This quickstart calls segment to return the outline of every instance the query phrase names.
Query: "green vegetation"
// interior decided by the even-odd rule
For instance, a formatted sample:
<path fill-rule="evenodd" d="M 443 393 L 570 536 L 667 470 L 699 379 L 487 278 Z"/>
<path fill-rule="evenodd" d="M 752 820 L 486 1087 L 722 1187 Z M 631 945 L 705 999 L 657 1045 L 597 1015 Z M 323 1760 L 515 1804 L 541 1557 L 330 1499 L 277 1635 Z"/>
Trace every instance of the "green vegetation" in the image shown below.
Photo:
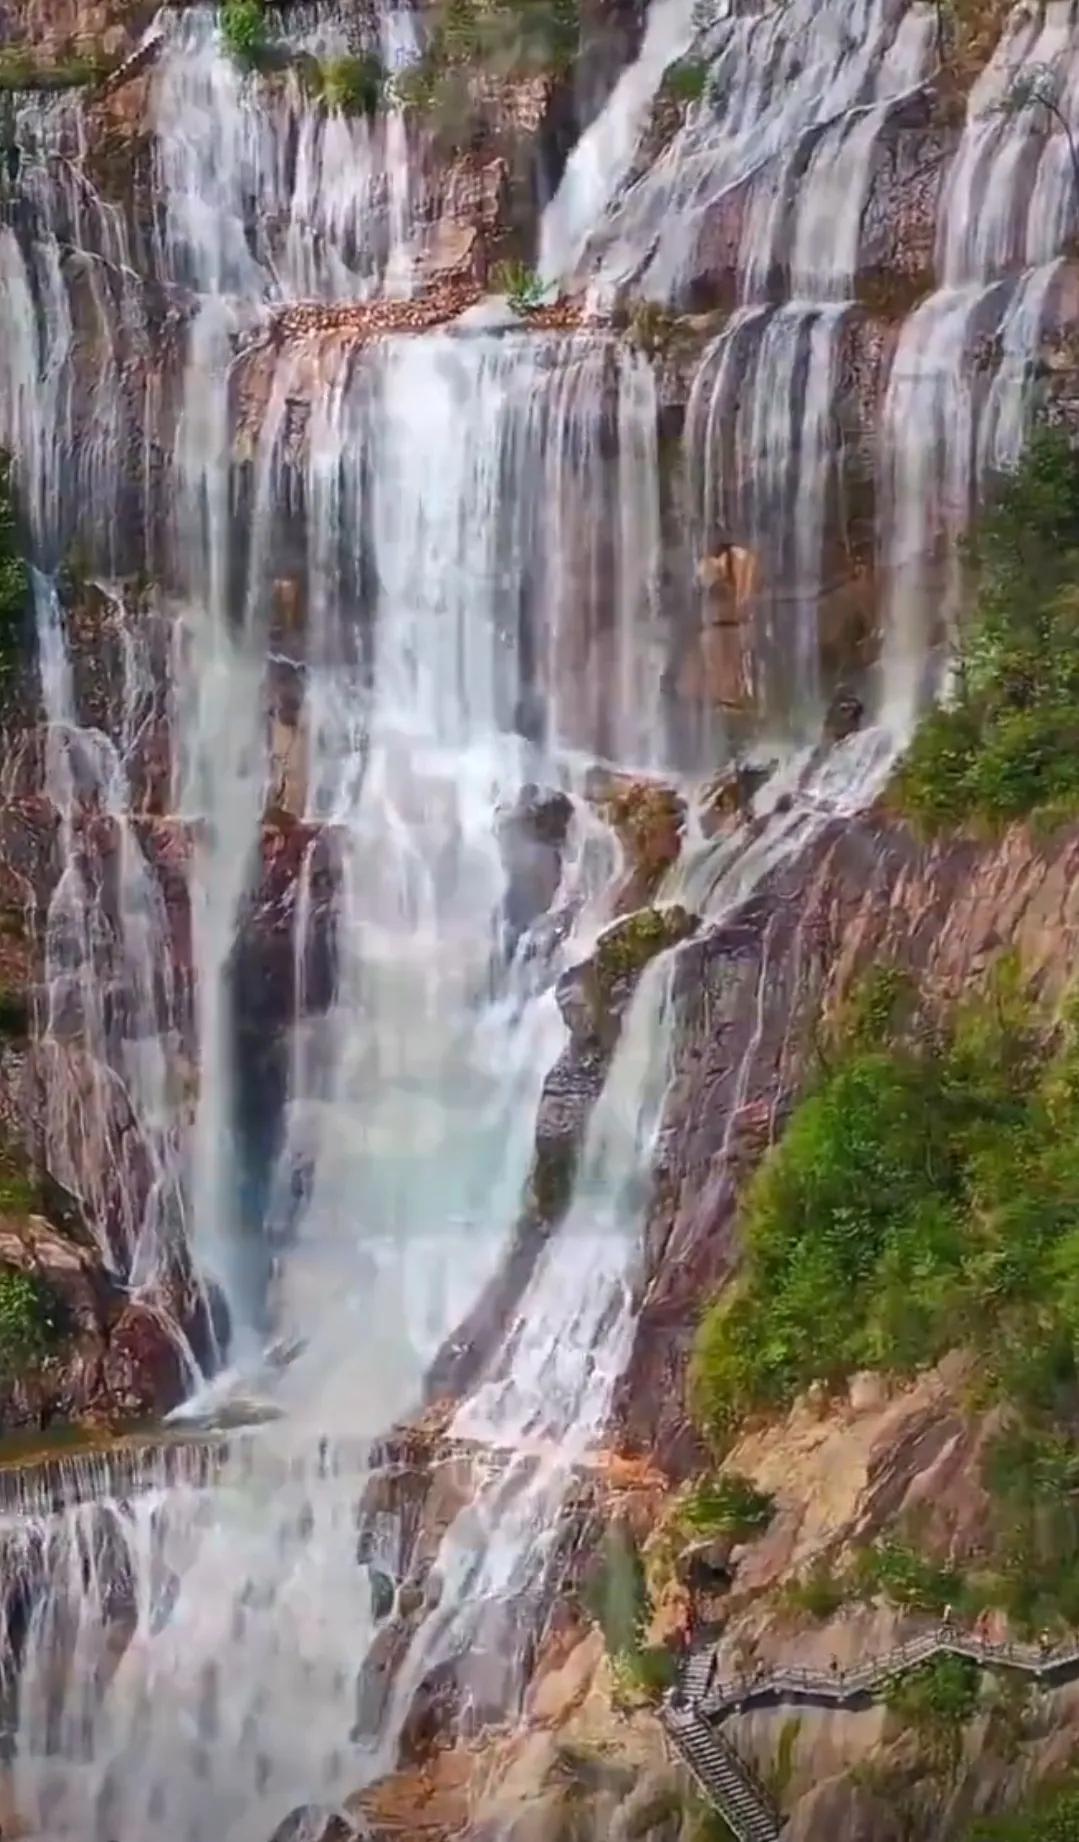
<path fill-rule="evenodd" d="M 13 490 L 9 456 L 0 452 L 0 693 L 9 688 L 20 653 L 29 606 L 29 573 L 23 556 Z"/>
<path fill-rule="evenodd" d="M 44 1360 L 55 1347 L 62 1333 L 63 1317 L 60 1301 L 44 1281 L 24 1272 L 0 1269 L 0 1375 L 10 1375 Z"/>
<path fill-rule="evenodd" d="M 896 798 L 902 810 L 926 833 L 970 822 L 993 828 L 1032 813 L 1052 821 L 1079 812 L 1079 458 L 1060 431 L 1042 430 L 1034 435 L 1020 466 L 1003 485 L 996 502 L 983 518 L 974 549 L 980 583 L 977 607 L 960 649 L 954 702 L 929 713 L 919 725 L 896 782 Z"/>
<path fill-rule="evenodd" d="M 1022 1810 L 998 1817 L 979 1819 L 968 1833 L 968 1842 L 1079 1842 L 1079 1790 L 1073 1784 L 1045 1788 Z"/>
<path fill-rule="evenodd" d="M 870 1602 L 879 1597 L 902 1610 L 941 1616 L 950 1608 L 960 1612 L 970 1609 L 970 1591 L 964 1577 L 956 1569 L 940 1566 L 920 1552 L 911 1540 L 887 1537 L 858 1551 L 849 1562 L 839 1569 L 822 1560 L 804 1577 L 787 1585 L 782 1598 L 790 1611 L 802 1612 L 824 1623 L 842 1606 L 857 1600 Z M 974 1609 L 981 1609 L 986 1601 L 980 1599 Z"/>
<path fill-rule="evenodd" d="M 10 1151 L 5 1150 L 0 1153 L 0 1213 L 23 1216 L 33 1212 L 40 1207 L 40 1187 L 17 1164 Z"/>
<path fill-rule="evenodd" d="M 698 102 L 706 96 L 709 86 L 710 69 L 708 64 L 702 60 L 685 57 L 669 66 L 664 76 L 662 87 L 663 94 L 680 103 L 689 104 Z"/>
<path fill-rule="evenodd" d="M 585 1605 L 601 1628 L 619 1689 L 625 1700 L 658 1700 L 676 1679 L 677 1659 L 664 1647 L 644 1643 L 650 1605 L 644 1568 L 635 1543 L 626 1530 L 616 1523 L 607 1529 L 597 1571 L 584 1592 Z"/>
<path fill-rule="evenodd" d="M 347 55 L 323 61 L 318 67 L 320 93 L 327 107 L 347 115 L 374 115 L 380 106 L 385 91 L 385 74 L 380 59 L 371 52 L 360 55 Z"/>
<path fill-rule="evenodd" d="M 473 82 L 478 75 L 502 80 L 537 74 L 566 75 L 571 69 L 581 41 L 577 0 L 442 0 L 434 30 L 420 60 L 392 78 L 392 94 L 399 105 L 427 114 L 443 139 L 456 140 L 464 133 L 474 113 Z"/>
<path fill-rule="evenodd" d="M 225 0 L 221 13 L 221 31 L 227 49 L 238 62 L 246 66 L 255 66 L 267 51 L 268 40 L 262 0 Z"/>
<path fill-rule="evenodd" d="M 821 1622 L 828 1622 L 851 1596 L 849 1581 L 845 1575 L 835 1571 L 827 1561 L 818 1560 L 803 1577 L 788 1581 L 781 1592 L 782 1605 L 792 1613 L 802 1613 Z"/>
<path fill-rule="evenodd" d="M 534 269 L 521 262 L 506 261 L 495 264 L 492 272 L 491 281 L 494 292 L 505 295 L 510 305 L 516 313 L 523 314 L 539 308 L 543 303 L 546 291 L 544 283 Z"/>
<path fill-rule="evenodd" d="M 1002 1409 L 1000 1426 L 987 1448 L 983 1475 L 992 1503 L 983 1564 L 967 1575 L 925 1556 L 912 1532 L 876 1542 L 839 1571 L 823 1563 L 784 1593 L 789 1608 L 827 1619 L 845 1600 L 883 1598 L 899 1608 L 938 1616 L 949 1606 L 962 1616 L 996 1605 L 1025 1633 L 1079 1627 L 1079 1010 L 1068 1006 L 1052 1026 L 1039 1021 L 1010 961 L 1004 961 L 982 997 L 960 1006 L 945 1030 L 913 1021 L 905 1039 L 894 1039 L 896 1016 L 915 1010 L 908 985 L 887 972 L 844 1007 L 832 1060 L 748 1188 L 743 1208 L 743 1276 L 708 1310 L 698 1333 L 693 1379 L 697 1416 L 721 1449 L 747 1412 L 781 1409 L 809 1382 L 836 1384 L 861 1367 L 908 1373 L 959 1346 L 976 1354 L 978 1404 Z"/>
<path fill-rule="evenodd" d="M 766 1528 L 774 1515 L 774 1497 L 759 1490 L 748 1479 L 737 1473 L 725 1473 L 714 1479 L 700 1481 L 680 1506 L 679 1520 L 697 1535 L 729 1536 L 736 1541 L 746 1540 Z"/>
<path fill-rule="evenodd" d="M 943 1654 L 896 1678 L 888 1687 L 886 1705 L 916 1735 L 923 1758 L 932 1766 L 947 1771 L 954 1771 L 961 1753 L 964 1729 L 976 1711 L 980 1693 L 980 1678 L 977 1665 L 969 1659 Z"/>
<path fill-rule="evenodd" d="M 0 49 L 0 93 L 23 91 L 52 91 L 93 85 L 104 80 L 118 65 L 119 60 L 108 56 L 98 47 L 92 45 L 85 48 L 77 48 L 47 64 L 39 62 L 29 48 L 16 46 Z"/>
<path fill-rule="evenodd" d="M 910 1543 L 889 1537 L 862 1550 L 855 1559 L 852 1571 L 854 1588 L 862 1598 L 883 1597 L 896 1607 L 940 1616 L 960 1603 L 964 1589 L 963 1577 L 956 1570 L 935 1564 Z"/>
<path fill-rule="evenodd" d="M 1061 1130 L 1079 1128 L 1079 1055 L 1074 1024 L 1062 1024 L 1048 1061 L 1012 967 L 1003 967 L 987 997 L 961 1007 L 948 1032 L 872 1049 L 853 1041 L 794 1113 L 780 1144 L 769 1154 L 750 1185 L 742 1211 L 744 1272 L 706 1313 L 698 1335 L 694 1366 L 694 1396 L 701 1423 L 721 1447 L 746 1413 L 783 1407 L 811 1381 L 835 1384 L 865 1366 L 907 1374 L 958 1344 L 980 1343 L 990 1373 L 1015 1370 L 1016 1352 L 1042 1349 L 1045 1311 L 1057 1313 L 1063 1336 L 1079 1333 L 1079 1159 Z M 874 1000 L 863 1008 L 879 1028 L 880 1008 Z M 1061 1280 L 1073 1262 L 1077 1281 L 1070 1291 Z"/>
<path fill-rule="evenodd" d="M 647 908 L 636 911 L 604 931 L 597 943 L 593 962 L 597 979 L 605 991 L 616 980 L 638 974 L 659 952 L 688 938 L 697 925 L 695 917 L 678 904 L 666 908 Z"/>

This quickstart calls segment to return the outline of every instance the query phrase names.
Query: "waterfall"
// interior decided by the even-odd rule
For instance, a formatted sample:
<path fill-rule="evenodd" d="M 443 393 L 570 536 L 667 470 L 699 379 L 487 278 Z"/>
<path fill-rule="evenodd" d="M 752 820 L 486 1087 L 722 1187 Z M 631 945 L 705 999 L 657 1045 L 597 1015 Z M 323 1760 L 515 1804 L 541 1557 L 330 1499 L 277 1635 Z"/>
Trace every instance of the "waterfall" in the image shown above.
<path fill-rule="evenodd" d="M 830 207 L 817 219 L 826 234 L 820 259 L 831 272 L 833 243 L 848 250 L 857 230 L 857 201 L 865 184 L 872 147 L 894 104 L 907 96 L 929 69 L 934 35 L 932 8 L 917 6 L 908 11 L 885 0 L 860 0 L 854 10 L 839 0 L 796 0 L 794 5 L 758 13 L 723 3 L 699 35 L 672 36 L 667 60 L 691 48 L 708 67 L 707 90 L 661 153 L 601 216 L 612 193 L 596 188 L 590 215 L 567 250 L 560 226 L 573 212 L 586 219 L 577 195 L 582 188 L 572 159 L 543 226 L 555 260 L 556 252 L 585 276 L 594 276 L 602 294 L 633 277 L 641 294 L 659 300 L 681 299 L 718 213 L 732 204 L 735 240 L 744 217 L 738 270 L 758 279 L 787 235 L 787 219 L 807 197 L 807 155 L 813 180 L 814 210 L 823 193 Z M 619 116 L 625 107 L 616 91 L 607 104 L 608 116 Z M 638 64 L 652 70 L 654 57 L 646 39 Z M 598 121 L 590 132 L 599 147 L 608 131 Z M 626 174 L 624 161 L 615 168 L 616 183 Z"/>
<path fill-rule="evenodd" d="M 993 57 L 971 90 L 962 135 L 945 181 L 937 224 L 936 258 L 939 287 L 906 320 L 897 343 L 883 408 L 880 444 L 880 566 L 887 597 L 881 700 L 890 722 L 902 732 L 930 686 L 942 678 L 942 645 L 953 637 L 962 600 L 957 541 L 969 522 L 981 484 L 992 473 L 1015 465 L 1028 428 L 1032 402 L 1031 379 L 1059 268 L 1058 256 L 1076 209 L 1075 180 L 1067 136 L 1040 103 L 1011 107 L 1008 99 L 1025 73 L 1061 81 L 1065 110 L 1074 111 L 1074 80 L 1078 73 L 1069 6 L 1052 0 L 1037 14 L 1013 13 Z"/>
<path fill-rule="evenodd" d="M 566 1042 L 554 986 L 607 922 L 615 844 L 583 796 L 592 770 L 715 774 L 734 734 L 785 756 L 751 824 L 704 844 L 696 830 L 658 893 L 717 923 L 814 836 L 878 790 L 926 686 L 933 643 L 959 603 L 955 544 L 983 475 L 1015 458 L 1026 428 L 1030 372 L 1075 201 L 1062 138 L 1036 111 L 985 114 L 1013 70 L 1069 59 L 1060 7 L 1011 25 L 975 93 L 941 193 L 935 290 L 897 330 L 875 465 L 886 610 L 878 726 L 824 752 L 816 745 L 834 678 L 823 607 L 844 566 L 850 383 L 867 317 L 857 297 L 874 164 L 932 68 L 934 9 L 866 0 L 798 0 L 764 11 L 653 0 L 640 51 L 569 158 L 540 230 L 543 272 L 592 290 L 717 311 L 696 363 L 679 448 L 667 418 L 670 369 L 603 324 L 448 327 L 373 337 L 354 304 L 418 290 L 424 236 L 439 206 L 426 132 L 392 103 L 369 122 L 312 94 L 317 60 L 376 49 L 387 67 L 418 55 L 422 17 L 388 3 L 351 25 L 324 4 L 292 8 L 287 66 L 242 74 L 209 7 L 163 8 L 149 89 L 148 213 L 128 224 L 90 182 L 83 104 L 31 97 L 19 103 L 20 197 L 0 228 L 0 426 L 32 524 L 41 720 L 19 758 L 52 813 L 39 1045 L 47 1080 L 46 1155 L 116 1279 L 183 1324 L 223 1298 L 231 1328 L 225 1372 L 192 1375 L 186 1422 L 259 1419 L 241 1438 L 59 1462 L 0 1499 L 7 1599 L 0 1664 L 19 1813 L 58 1842 L 265 1842 L 289 1809 L 314 1797 L 334 1804 L 392 1765 L 417 1705 L 449 1681 L 484 1715 L 519 1708 L 535 1620 L 560 1577 L 564 1499 L 602 1438 L 634 1334 L 642 1238 L 672 1059 L 671 958 L 641 976 L 587 1128 L 566 1217 L 548 1232 L 505 1332 L 478 1354 L 476 1385 L 409 1442 L 385 1429 L 415 1411 L 431 1361 L 498 1271 L 520 1218 L 542 1086 Z M 760 570 L 753 617 L 734 633 L 688 579 L 725 536 L 751 552 Z M 670 65 L 690 53 L 708 65 L 708 86 L 653 162 L 636 164 Z M 517 890 L 505 837 L 546 799 L 558 819 L 533 888 Z"/>
<path fill-rule="evenodd" d="M 419 39 L 410 9 L 386 5 L 378 14 L 376 35 L 353 42 L 333 10 L 314 8 L 311 21 L 290 17 L 286 34 L 292 62 L 286 71 L 263 75 L 242 72 L 222 46 L 216 12 L 206 5 L 161 13 L 164 46 L 155 67 L 152 105 L 156 135 L 156 191 L 163 202 L 156 257 L 159 273 L 203 293 L 235 294 L 247 298 L 361 298 L 384 285 L 399 294 L 410 291 L 409 243 L 423 200 L 422 162 L 396 105 L 371 118 L 328 105 L 313 91 L 303 60 L 328 60 L 359 50 L 393 72 L 419 57 Z"/>

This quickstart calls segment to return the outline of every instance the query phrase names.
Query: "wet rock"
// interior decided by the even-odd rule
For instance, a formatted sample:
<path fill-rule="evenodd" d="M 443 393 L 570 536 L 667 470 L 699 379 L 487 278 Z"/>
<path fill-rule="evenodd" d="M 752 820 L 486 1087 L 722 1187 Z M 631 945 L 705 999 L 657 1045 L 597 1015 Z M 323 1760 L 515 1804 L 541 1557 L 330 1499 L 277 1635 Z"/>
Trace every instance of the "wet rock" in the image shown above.
<path fill-rule="evenodd" d="M 608 775 L 606 784 L 593 782 L 592 791 L 626 856 L 626 871 L 615 897 L 615 909 L 623 912 L 642 907 L 651 900 L 663 876 L 679 856 L 686 815 L 685 801 L 674 789 L 659 782 L 643 781 L 622 782 Z"/>
<path fill-rule="evenodd" d="M 771 766 L 739 762 L 724 770 L 708 788 L 702 800 L 702 828 L 706 836 L 715 836 L 730 829 L 751 812 L 754 796 L 761 786 L 765 784 L 773 770 Z"/>
<path fill-rule="evenodd" d="M 186 1374 L 176 1340 L 161 1313 L 133 1301 L 124 1307 L 111 1327 L 102 1364 L 102 1380 L 112 1412 L 133 1417 L 167 1410 L 181 1401 L 185 1393 Z"/>
<path fill-rule="evenodd" d="M 628 1004 L 644 969 L 655 956 L 691 938 L 699 920 L 678 904 L 667 908 L 644 908 L 615 923 L 602 934 L 591 957 L 566 971 L 556 986 L 556 1000 L 574 1042 L 591 1051 L 597 1047 L 609 1057 L 617 1040 Z"/>
<path fill-rule="evenodd" d="M 38 1362 L 29 1361 L 16 1373 L 0 1380 L 0 1430 L 47 1425 L 54 1420 L 114 1420 L 166 1411 L 184 1397 L 186 1376 L 174 1332 L 163 1309 L 129 1300 L 106 1272 L 96 1249 L 74 1243 L 41 1217 L 0 1217 L 0 1269 L 27 1274 L 42 1284 L 55 1304 L 56 1332 L 53 1344 Z"/>
<path fill-rule="evenodd" d="M 456 1393 L 470 1385 L 507 1330 L 545 1240 L 570 1203 L 578 1159 L 592 1109 L 601 1091 L 629 1002 L 646 965 L 660 953 L 686 941 L 698 927 L 698 918 L 676 905 L 666 909 L 645 909 L 616 923 L 602 935 L 591 958 L 563 974 L 555 993 L 571 1040 L 545 1079 L 537 1112 L 535 1150 L 523 1212 L 506 1258 L 467 1318 L 439 1353 L 427 1378 L 427 1398 Z"/>
<path fill-rule="evenodd" d="M 507 881 L 504 914 L 510 952 L 530 925 L 549 910 L 561 880 L 563 850 L 573 811 L 572 803 L 565 794 L 528 784 L 521 788 L 513 807 L 499 815 L 497 823 L 498 845 Z"/>
<path fill-rule="evenodd" d="M 290 1813 L 274 1831 L 268 1842 L 356 1842 L 361 1833 L 350 1821 L 339 1812 L 325 1807 L 310 1804 L 299 1807 Z"/>
<path fill-rule="evenodd" d="M 864 707 L 860 698 L 851 689 L 839 688 L 832 697 L 824 719 L 824 734 L 832 742 L 843 740 L 860 729 L 864 715 Z"/>

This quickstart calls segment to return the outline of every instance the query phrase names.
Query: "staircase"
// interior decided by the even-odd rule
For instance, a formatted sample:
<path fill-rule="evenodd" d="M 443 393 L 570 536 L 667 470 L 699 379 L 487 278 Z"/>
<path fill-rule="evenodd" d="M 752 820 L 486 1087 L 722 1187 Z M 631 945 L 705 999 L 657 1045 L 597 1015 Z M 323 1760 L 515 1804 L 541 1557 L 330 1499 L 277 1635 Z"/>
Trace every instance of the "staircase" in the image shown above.
<path fill-rule="evenodd" d="M 781 1830 L 780 1820 L 768 1796 L 738 1754 L 692 1703 L 680 1707 L 671 1702 L 665 1706 L 663 1717 L 667 1733 L 707 1799 L 717 1807 L 739 1842 L 778 1842 Z"/>
<path fill-rule="evenodd" d="M 706 1645 L 691 1652 L 683 1668 L 679 1688 L 666 1698 L 661 1715 L 667 1734 L 706 1797 L 719 1811 L 740 1842 L 777 1842 L 784 1821 L 745 1761 L 719 1731 L 719 1724 L 731 1713 L 763 1703 L 791 1702 L 837 1708 L 885 1692 L 893 1678 L 941 1654 L 967 1657 L 983 1668 L 1002 1668 L 1023 1672 L 1040 1682 L 1062 1682 L 1079 1677 L 1079 1649 L 1073 1645 L 1056 1649 L 1016 1644 L 996 1644 L 948 1625 L 924 1632 L 907 1643 L 850 1668 L 819 1672 L 782 1664 L 722 1678 L 716 1674 L 714 1646 Z"/>

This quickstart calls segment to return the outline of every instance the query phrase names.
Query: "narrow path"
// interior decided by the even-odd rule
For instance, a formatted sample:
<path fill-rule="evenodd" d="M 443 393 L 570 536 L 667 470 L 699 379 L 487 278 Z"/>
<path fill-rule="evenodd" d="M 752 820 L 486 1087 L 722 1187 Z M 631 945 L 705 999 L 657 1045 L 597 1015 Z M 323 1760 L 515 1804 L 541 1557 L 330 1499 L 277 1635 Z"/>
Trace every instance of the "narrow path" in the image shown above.
<path fill-rule="evenodd" d="M 745 1760 L 717 1728 L 732 1713 L 787 1703 L 824 1707 L 854 1706 L 878 1699 L 895 1677 L 939 1655 L 965 1656 L 982 1668 L 1021 1671 L 1043 1685 L 1055 1685 L 1079 1677 L 1079 1644 L 1053 1649 L 1033 1645 L 995 1643 L 944 1625 L 847 1669 L 816 1671 L 784 1665 L 719 1677 L 717 1650 L 709 1644 L 691 1652 L 678 1685 L 665 1700 L 661 1716 L 667 1733 L 704 1794 L 726 1820 L 738 1842 L 777 1842 L 785 1821 Z"/>

